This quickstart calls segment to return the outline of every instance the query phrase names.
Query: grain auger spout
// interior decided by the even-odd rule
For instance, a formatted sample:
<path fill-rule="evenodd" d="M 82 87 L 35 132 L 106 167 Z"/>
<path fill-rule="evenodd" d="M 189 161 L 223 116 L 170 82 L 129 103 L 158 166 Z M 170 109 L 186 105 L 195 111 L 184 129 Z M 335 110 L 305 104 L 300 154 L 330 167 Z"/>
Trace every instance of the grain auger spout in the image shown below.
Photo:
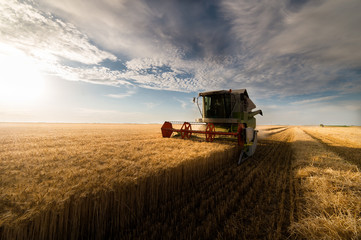
<path fill-rule="evenodd" d="M 249 117 L 253 117 L 257 115 L 257 114 L 261 114 L 259 115 L 263 116 L 263 114 L 262 110 L 258 110 L 254 112 L 251 112 L 249 113 Z"/>
<path fill-rule="evenodd" d="M 256 106 L 249 97 L 246 89 L 233 90 L 225 90 L 205 92 L 199 93 L 197 98 L 192 99 L 197 105 L 201 114 L 202 118 L 196 119 L 196 122 L 174 122 L 166 121 L 163 125 L 161 129 L 163 137 L 171 137 L 174 132 L 179 133 L 182 139 L 190 138 L 194 134 L 205 134 L 206 142 L 213 142 L 215 136 L 228 136 L 236 138 L 237 142 L 241 149 L 241 152 L 238 163 L 239 164 L 247 158 L 253 155 L 255 151 L 257 143 L 257 138 L 256 121 L 255 117 L 258 113 L 263 116 L 262 110 L 252 111 Z M 203 130 L 193 130 L 191 125 L 204 125 Z M 177 129 L 173 127 L 173 124 L 182 124 L 181 128 Z M 201 98 L 203 104 L 201 109 L 199 102 L 199 98 Z"/>

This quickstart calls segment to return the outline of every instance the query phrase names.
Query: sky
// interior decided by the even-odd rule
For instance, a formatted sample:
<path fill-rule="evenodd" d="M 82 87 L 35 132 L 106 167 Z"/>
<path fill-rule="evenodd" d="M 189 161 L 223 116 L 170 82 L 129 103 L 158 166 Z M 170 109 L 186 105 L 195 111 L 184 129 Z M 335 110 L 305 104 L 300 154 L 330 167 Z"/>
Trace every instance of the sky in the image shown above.
<path fill-rule="evenodd" d="M 203 0 L 199 1 L 181 0 L 61 0 L 0 0 L 0 122 L 60 122 L 93 123 L 161 123 L 166 120 L 193 121 L 201 115 L 192 100 L 200 92 L 213 90 L 246 89 L 258 109 L 262 109 L 264 116 L 257 115 L 257 124 L 308 125 L 361 125 L 361 0 Z"/>

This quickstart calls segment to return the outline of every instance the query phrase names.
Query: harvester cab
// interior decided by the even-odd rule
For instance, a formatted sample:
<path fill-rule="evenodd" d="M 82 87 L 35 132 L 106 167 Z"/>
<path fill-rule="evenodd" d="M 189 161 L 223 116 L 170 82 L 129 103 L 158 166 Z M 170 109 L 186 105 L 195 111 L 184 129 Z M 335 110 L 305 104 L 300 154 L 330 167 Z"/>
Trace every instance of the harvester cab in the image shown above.
<path fill-rule="evenodd" d="M 205 130 L 192 130 L 192 125 L 188 122 L 184 122 L 181 129 L 174 129 L 172 124 L 173 122 L 166 121 L 161 128 L 163 137 L 170 137 L 173 132 L 179 132 L 182 138 L 190 138 L 193 132 L 194 133 L 206 134 L 206 141 L 213 142 L 215 135 L 222 135 L 235 136 L 238 140 L 238 144 L 241 148 L 241 154 L 239 158 L 238 164 L 254 154 L 257 144 L 257 138 L 256 121 L 255 116 L 258 114 L 263 115 L 262 110 L 252 111 L 256 106 L 249 97 L 246 89 L 233 90 L 225 90 L 205 92 L 199 93 L 198 97 L 193 99 L 193 100 L 197 105 L 202 117 L 203 118 L 196 119 L 196 122 L 191 124 L 203 124 L 206 126 Z M 200 106 L 199 101 L 200 97 L 202 101 L 202 106 Z"/>

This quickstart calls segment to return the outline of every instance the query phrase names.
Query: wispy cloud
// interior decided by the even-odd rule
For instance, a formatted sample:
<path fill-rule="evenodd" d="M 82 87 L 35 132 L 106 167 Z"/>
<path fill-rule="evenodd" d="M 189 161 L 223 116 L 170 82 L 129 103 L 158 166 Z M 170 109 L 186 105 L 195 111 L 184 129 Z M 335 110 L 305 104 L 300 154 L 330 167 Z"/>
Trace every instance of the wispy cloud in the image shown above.
<path fill-rule="evenodd" d="M 240 44 L 239 52 L 243 54 L 245 64 L 240 68 L 241 78 L 245 79 L 248 84 L 255 88 L 258 94 L 280 96 L 288 96 L 296 94 L 302 94 L 333 90 L 338 92 L 343 87 L 345 80 L 355 87 L 360 84 L 360 73 L 357 69 L 361 69 L 361 54 L 359 50 L 361 41 L 361 31 L 358 25 L 361 15 L 357 13 L 361 6 L 360 1 L 319 1 L 315 3 L 311 1 L 290 2 L 286 1 L 242 1 L 226 0 L 222 2 L 224 12 L 232 24 L 232 31 Z M 356 73 L 352 78 L 344 78 L 345 72 Z"/>
<path fill-rule="evenodd" d="M 361 47 L 361 31 L 359 26 L 361 21 L 360 9 L 361 5 L 360 1 L 354 0 L 348 0 L 344 1 L 336 0 L 316 2 L 311 1 L 304 5 L 303 8 L 296 12 L 291 12 L 287 10 L 282 26 L 277 35 L 272 38 L 266 45 L 273 52 L 277 54 L 302 54 L 306 57 L 325 63 L 333 64 L 344 67 L 346 66 L 357 67 L 361 67 L 361 54 L 359 50 Z"/>
<path fill-rule="evenodd" d="M 152 109 L 161 104 L 157 103 L 149 102 L 145 102 L 144 104 L 143 102 L 144 106 L 145 104 L 148 109 Z"/>
<path fill-rule="evenodd" d="M 124 75 L 121 71 L 113 70 L 103 66 L 89 66 L 75 67 L 63 65 L 59 63 L 54 63 L 50 65 L 46 63 L 43 63 L 42 66 L 45 71 L 50 75 L 55 75 L 62 78 L 66 80 L 77 81 L 82 81 L 91 83 L 96 84 L 108 85 L 113 86 L 132 86 L 132 83 L 127 80 Z"/>
<path fill-rule="evenodd" d="M 293 102 L 291 103 L 294 104 L 299 105 L 304 104 L 315 103 L 322 102 L 334 99 L 338 97 L 339 96 L 325 96 L 327 97 L 323 97 L 317 98 L 309 99 Z"/>
<path fill-rule="evenodd" d="M 126 93 L 112 94 L 107 94 L 106 96 L 113 98 L 123 99 L 124 98 L 129 97 L 135 94 L 137 92 L 133 91 L 127 91 Z"/>
<path fill-rule="evenodd" d="M 55 0 L 25 1 L 19 2 L 10 0 L 0 3 L 1 14 L 0 19 L 0 41 L 21 50 L 38 61 L 46 73 L 56 75 L 64 79 L 116 86 L 127 85 L 135 85 L 146 88 L 189 92 L 215 89 L 244 88 L 250 89 L 253 95 L 268 97 L 280 97 L 330 91 L 339 92 L 355 91 L 360 93 L 361 77 L 361 29 L 360 0 L 301 1 L 270 0 L 252 1 L 245 0 L 199 1 L 150 1 L 113 0 L 105 1 Z M 109 97 L 126 98 L 127 94 L 114 95 Z M 107 59 L 119 66 L 106 65 Z"/>
<path fill-rule="evenodd" d="M 1 10 L 0 21 L 1 31 L 0 40 L 5 43 L 15 46 L 32 56 L 37 57 L 51 56 L 58 59 L 64 58 L 70 60 L 76 61 L 87 64 L 97 64 L 106 59 L 117 60 L 113 54 L 102 50 L 90 43 L 88 36 L 79 31 L 76 26 L 60 19 L 49 13 L 38 10 L 27 1 L 21 2 L 10 0 L 0 2 L 0 12 Z"/>
<path fill-rule="evenodd" d="M 176 98 L 174 98 L 176 101 L 180 103 L 182 108 L 185 109 L 188 107 L 189 102 Z"/>

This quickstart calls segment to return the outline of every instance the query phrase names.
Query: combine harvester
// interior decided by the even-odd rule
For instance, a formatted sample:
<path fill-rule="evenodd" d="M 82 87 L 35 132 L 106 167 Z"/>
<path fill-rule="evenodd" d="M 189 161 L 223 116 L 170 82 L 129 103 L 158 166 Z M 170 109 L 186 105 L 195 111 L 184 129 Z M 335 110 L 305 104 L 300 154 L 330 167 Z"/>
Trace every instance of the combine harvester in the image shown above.
<path fill-rule="evenodd" d="M 257 144 L 257 135 L 255 115 L 260 114 L 263 116 L 262 110 L 252 111 L 256 106 L 249 97 L 246 89 L 232 90 L 230 89 L 229 91 L 225 90 L 205 92 L 199 93 L 198 98 L 193 98 L 193 102 L 196 103 L 203 118 L 196 119 L 196 122 L 182 122 L 184 123 L 166 121 L 161 128 L 162 136 L 169 138 L 172 134 L 174 132 L 180 133 L 182 138 L 190 138 L 192 133 L 201 134 L 205 134 L 206 140 L 208 142 L 212 142 L 216 135 L 227 136 L 235 136 L 238 140 L 238 145 L 242 148 L 238 163 L 238 164 L 254 154 Z M 201 124 L 205 126 L 205 130 L 192 130 L 192 124 L 197 125 Z M 182 124 L 181 130 L 173 128 L 173 124 Z M 203 107 L 201 111 L 198 101 L 201 96 L 202 97 Z"/>

